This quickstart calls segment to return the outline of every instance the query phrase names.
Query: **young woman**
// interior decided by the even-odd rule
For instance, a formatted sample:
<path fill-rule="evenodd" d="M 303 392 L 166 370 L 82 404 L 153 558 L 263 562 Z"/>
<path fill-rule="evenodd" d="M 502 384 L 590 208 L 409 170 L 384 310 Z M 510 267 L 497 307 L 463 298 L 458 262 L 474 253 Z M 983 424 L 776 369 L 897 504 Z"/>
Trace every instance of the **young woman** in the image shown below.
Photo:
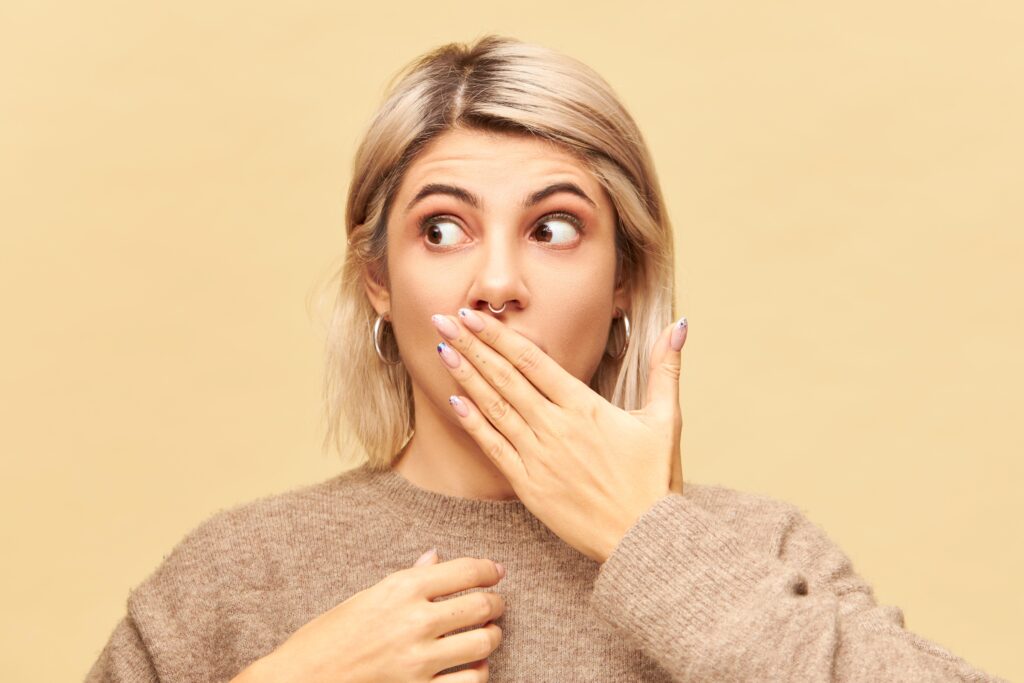
<path fill-rule="evenodd" d="M 654 169 L 639 130 L 607 84 L 586 65 L 539 46 L 490 35 L 469 46 L 446 45 L 416 60 L 398 76 L 357 152 L 347 207 L 348 245 L 329 337 L 327 442 L 360 453 L 354 467 L 332 479 L 219 512 L 188 534 L 150 577 L 130 592 L 127 609 L 88 680 L 177 681 L 535 681 L 994 680 L 955 655 L 904 629 L 900 608 L 879 605 L 844 553 L 792 504 L 728 488 L 684 481 L 680 459 L 679 374 L 687 319 L 673 320 L 673 236 Z"/>

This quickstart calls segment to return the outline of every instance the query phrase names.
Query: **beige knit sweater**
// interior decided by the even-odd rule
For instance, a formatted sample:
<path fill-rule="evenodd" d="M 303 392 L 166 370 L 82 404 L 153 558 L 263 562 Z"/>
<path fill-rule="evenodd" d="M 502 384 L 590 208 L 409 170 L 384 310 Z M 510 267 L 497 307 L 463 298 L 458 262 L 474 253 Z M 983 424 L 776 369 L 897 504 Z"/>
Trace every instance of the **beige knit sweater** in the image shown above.
<path fill-rule="evenodd" d="M 506 611 L 496 622 L 503 630 L 502 642 L 489 658 L 491 682 L 586 681 L 998 681 L 947 650 L 905 629 L 901 609 L 876 604 L 871 587 L 855 573 L 848 557 L 793 504 L 720 486 L 686 482 L 683 495 L 669 493 L 645 512 L 602 565 L 586 557 L 551 532 L 518 500 L 492 501 L 454 497 L 419 488 L 393 470 L 374 472 L 363 466 L 327 480 L 220 511 L 188 533 L 150 576 L 129 592 L 126 611 L 87 676 L 87 681 L 226 681 L 269 652 L 305 623 L 393 572 L 409 567 L 424 551 L 437 546 L 441 561 L 467 556 L 493 559 L 505 565 L 508 575 L 491 589 L 505 597 Z"/>

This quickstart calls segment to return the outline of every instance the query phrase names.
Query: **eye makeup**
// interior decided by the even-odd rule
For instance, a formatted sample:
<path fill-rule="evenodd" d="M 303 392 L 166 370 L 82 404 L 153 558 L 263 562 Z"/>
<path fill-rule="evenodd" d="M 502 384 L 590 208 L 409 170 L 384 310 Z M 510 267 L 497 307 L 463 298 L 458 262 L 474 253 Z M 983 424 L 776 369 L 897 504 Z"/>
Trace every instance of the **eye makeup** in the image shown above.
<path fill-rule="evenodd" d="M 551 220 L 564 220 L 573 226 L 579 234 L 579 238 L 570 244 L 559 246 L 555 244 L 555 248 L 566 248 L 577 245 L 585 234 L 587 229 L 584 221 L 574 213 L 566 211 L 553 211 L 544 215 L 534 223 L 531 229 L 531 235 L 547 222 Z M 418 235 L 422 238 L 430 228 L 440 223 L 449 222 L 459 224 L 459 220 L 449 214 L 437 213 L 426 216 L 419 222 Z M 431 244 L 431 248 L 443 251 L 448 250 L 454 247 L 441 247 Z"/>

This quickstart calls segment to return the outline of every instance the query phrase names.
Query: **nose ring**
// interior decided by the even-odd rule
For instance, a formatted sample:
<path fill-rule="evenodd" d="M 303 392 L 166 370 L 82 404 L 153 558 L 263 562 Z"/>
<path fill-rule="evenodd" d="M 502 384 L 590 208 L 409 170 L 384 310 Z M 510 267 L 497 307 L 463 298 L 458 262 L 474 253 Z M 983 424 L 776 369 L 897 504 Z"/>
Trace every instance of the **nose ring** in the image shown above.
<path fill-rule="evenodd" d="M 492 305 L 488 301 L 488 308 L 492 314 L 498 314 L 503 313 L 508 302 L 504 302 L 500 309 L 494 309 Z"/>

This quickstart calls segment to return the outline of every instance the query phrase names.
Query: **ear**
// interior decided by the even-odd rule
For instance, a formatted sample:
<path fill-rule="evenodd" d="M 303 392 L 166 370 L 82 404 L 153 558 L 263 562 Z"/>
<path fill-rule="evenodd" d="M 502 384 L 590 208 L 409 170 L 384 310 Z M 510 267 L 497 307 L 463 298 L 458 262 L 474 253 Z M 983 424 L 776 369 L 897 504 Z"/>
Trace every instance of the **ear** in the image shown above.
<path fill-rule="evenodd" d="M 614 291 L 613 298 L 613 305 L 623 311 L 628 313 L 631 301 L 631 296 L 628 278 L 623 276 L 620 283 Z"/>
<path fill-rule="evenodd" d="M 379 316 L 389 312 L 391 308 L 390 301 L 390 294 L 386 286 L 379 278 L 379 271 L 367 267 L 363 269 L 363 284 L 368 298 Z"/>

